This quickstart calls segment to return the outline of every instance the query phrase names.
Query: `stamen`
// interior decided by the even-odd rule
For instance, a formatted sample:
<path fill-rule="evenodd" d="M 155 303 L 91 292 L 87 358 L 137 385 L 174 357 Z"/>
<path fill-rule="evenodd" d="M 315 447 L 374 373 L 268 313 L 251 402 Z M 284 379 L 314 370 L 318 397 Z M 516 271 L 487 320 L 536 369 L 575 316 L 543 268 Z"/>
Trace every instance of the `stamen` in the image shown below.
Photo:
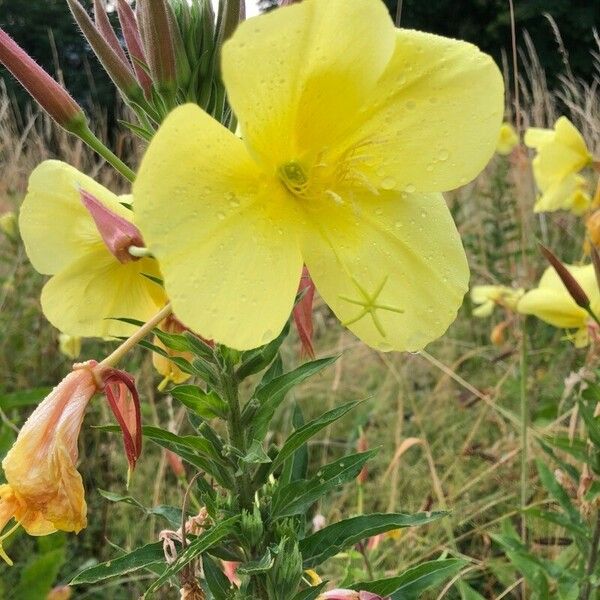
<path fill-rule="evenodd" d="M 132 245 L 128 247 L 128 251 L 130 255 L 138 258 L 147 257 L 153 257 L 153 256 L 149 249 L 145 247 L 141 247 Z"/>
<path fill-rule="evenodd" d="M 9 566 L 13 566 L 14 563 L 6 553 L 3 547 L 2 542 L 9 537 L 21 527 L 21 522 L 16 522 L 14 526 L 12 527 L 6 532 L 0 536 L 0 558 L 4 560 Z"/>

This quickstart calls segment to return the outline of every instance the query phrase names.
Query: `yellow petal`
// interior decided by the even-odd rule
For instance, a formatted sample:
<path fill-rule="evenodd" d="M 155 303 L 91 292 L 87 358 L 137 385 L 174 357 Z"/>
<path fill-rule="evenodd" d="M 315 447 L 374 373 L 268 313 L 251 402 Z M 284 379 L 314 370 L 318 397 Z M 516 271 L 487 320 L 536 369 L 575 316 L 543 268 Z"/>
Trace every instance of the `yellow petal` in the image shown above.
<path fill-rule="evenodd" d="M 591 203 L 591 198 L 586 192 L 586 179 L 573 173 L 569 173 L 566 177 L 553 183 L 541 195 L 536 202 L 534 208 L 534 212 L 550 212 L 562 209 L 567 210 L 571 210 L 574 214 L 579 215 L 583 214 L 589 207 Z"/>
<path fill-rule="evenodd" d="M 503 113 L 503 82 L 500 72 L 491 58 L 469 43 L 411 30 L 398 30 L 395 53 L 363 112 L 364 125 L 355 130 L 347 146 L 359 145 L 369 179 L 378 188 L 425 192 L 450 190 L 468 182 L 482 170 L 495 150 Z"/>
<path fill-rule="evenodd" d="M 533 315 L 556 327 L 568 329 L 578 329 L 585 328 L 589 318 L 587 312 L 576 304 L 553 268 L 548 267 L 540 280 L 538 288 L 525 293 L 518 303 L 517 309 L 520 313 Z M 592 264 L 584 266 L 566 266 L 581 286 L 590 300 L 592 308 L 596 313 L 600 307 L 600 293 Z"/>
<path fill-rule="evenodd" d="M 85 253 L 105 246 L 90 214 L 81 202 L 80 189 L 87 191 L 117 214 L 131 221 L 133 213 L 121 205 L 118 197 L 89 177 L 67 164 L 56 160 L 48 160 L 40 164 L 31 174 L 29 181 L 28 192 L 21 207 L 19 218 L 19 226 L 28 256 L 37 272 L 48 274 L 53 274 L 66 267 Z"/>
<path fill-rule="evenodd" d="M 103 245 L 96 250 L 85 254 L 50 279 L 43 289 L 41 298 L 42 308 L 46 317 L 55 327 L 72 336 L 105 338 L 130 335 L 138 328 L 113 319 L 123 317 L 146 321 L 156 314 L 166 302 L 164 291 L 160 286 L 143 275 L 161 278 L 156 260 L 147 258 L 125 263 L 118 262 Z"/>
<path fill-rule="evenodd" d="M 362 107 L 371 103 L 374 86 L 393 52 L 395 31 L 384 4 L 378 0 L 306 0 L 296 5 L 280 9 L 242 23 L 223 49 L 223 76 L 231 103 L 240 123 L 242 135 L 253 151 L 275 167 L 290 160 L 312 158 L 314 153 L 336 144 L 341 135 L 355 121 Z"/>
<path fill-rule="evenodd" d="M 501 127 L 496 149 L 497 153 L 503 155 L 509 155 L 512 151 L 519 143 L 519 137 L 513 126 L 509 123 L 503 123 Z"/>
<path fill-rule="evenodd" d="M 455 318 L 468 284 L 469 272 L 462 244 L 444 200 L 440 194 L 421 195 L 385 192 L 377 196 L 354 197 L 352 204 L 332 202 L 306 210 L 307 220 L 303 242 L 303 252 L 307 266 L 319 292 L 343 323 L 367 344 L 382 350 L 418 350 L 441 335 Z"/>
<path fill-rule="evenodd" d="M 488 300 L 481 303 L 481 305 L 476 308 L 472 311 L 473 316 L 480 318 L 489 317 L 493 312 L 495 304 L 492 300 Z"/>
<path fill-rule="evenodd" d="M 137 222 L 150 249 L 160 262 L 166 289 L 178 319 L 202 336 L 238 349 L 254 348 L 271 340 L 280 332 L 291 312 L 302 268 L 302 262 L 294 223 L 298 219 L 281 186 L 263 182 L 240 140 L 195 105 L 186 105 L 172 112 L 155 136 L 143 160 L 134 188 Z"/>

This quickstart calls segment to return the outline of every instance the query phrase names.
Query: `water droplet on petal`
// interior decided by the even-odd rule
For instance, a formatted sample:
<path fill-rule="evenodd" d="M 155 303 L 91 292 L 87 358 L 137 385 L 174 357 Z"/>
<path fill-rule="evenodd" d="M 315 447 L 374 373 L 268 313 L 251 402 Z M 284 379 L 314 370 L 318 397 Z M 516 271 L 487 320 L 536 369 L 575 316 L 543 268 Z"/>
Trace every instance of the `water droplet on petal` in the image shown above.
<path fill-rule="evenodd" d="M 394 188 L 396 184 L 396 180 L 390 177 L 386 177 L 381 181 L 381 185 L 382 189 L 386 190 L 390 190 Z"/>

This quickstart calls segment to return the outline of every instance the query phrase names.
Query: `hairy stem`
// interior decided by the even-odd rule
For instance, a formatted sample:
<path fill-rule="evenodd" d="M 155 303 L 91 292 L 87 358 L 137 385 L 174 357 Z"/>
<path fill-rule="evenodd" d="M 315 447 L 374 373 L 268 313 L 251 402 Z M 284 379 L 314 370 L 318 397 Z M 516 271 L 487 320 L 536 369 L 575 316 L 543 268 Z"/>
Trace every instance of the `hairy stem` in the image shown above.
<path fill-rule="evenodd" d="M 580 600 L 589 600 L 592 590 L 591 578 L 595 570 L 598 561 L 600 540 L 600 510 L 597 510 L 596 521 L 587 564 L 586 569 L 586 580 L 579 596 Z"/>

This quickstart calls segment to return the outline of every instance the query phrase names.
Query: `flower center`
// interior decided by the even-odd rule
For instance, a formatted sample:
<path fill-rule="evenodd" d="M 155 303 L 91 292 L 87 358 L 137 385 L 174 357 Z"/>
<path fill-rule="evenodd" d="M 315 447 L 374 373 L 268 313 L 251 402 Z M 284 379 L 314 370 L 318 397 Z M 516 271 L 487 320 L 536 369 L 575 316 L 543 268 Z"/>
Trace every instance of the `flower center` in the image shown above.
<path fill-rule="evenodd" d="M 278 170 L 278 175 L 282 182 L 291 193 L 301 196 L 305 194 L 309 186 L 309 178 L 303 166 L 298 161 L 290 161 L 280 166 Z"/>

